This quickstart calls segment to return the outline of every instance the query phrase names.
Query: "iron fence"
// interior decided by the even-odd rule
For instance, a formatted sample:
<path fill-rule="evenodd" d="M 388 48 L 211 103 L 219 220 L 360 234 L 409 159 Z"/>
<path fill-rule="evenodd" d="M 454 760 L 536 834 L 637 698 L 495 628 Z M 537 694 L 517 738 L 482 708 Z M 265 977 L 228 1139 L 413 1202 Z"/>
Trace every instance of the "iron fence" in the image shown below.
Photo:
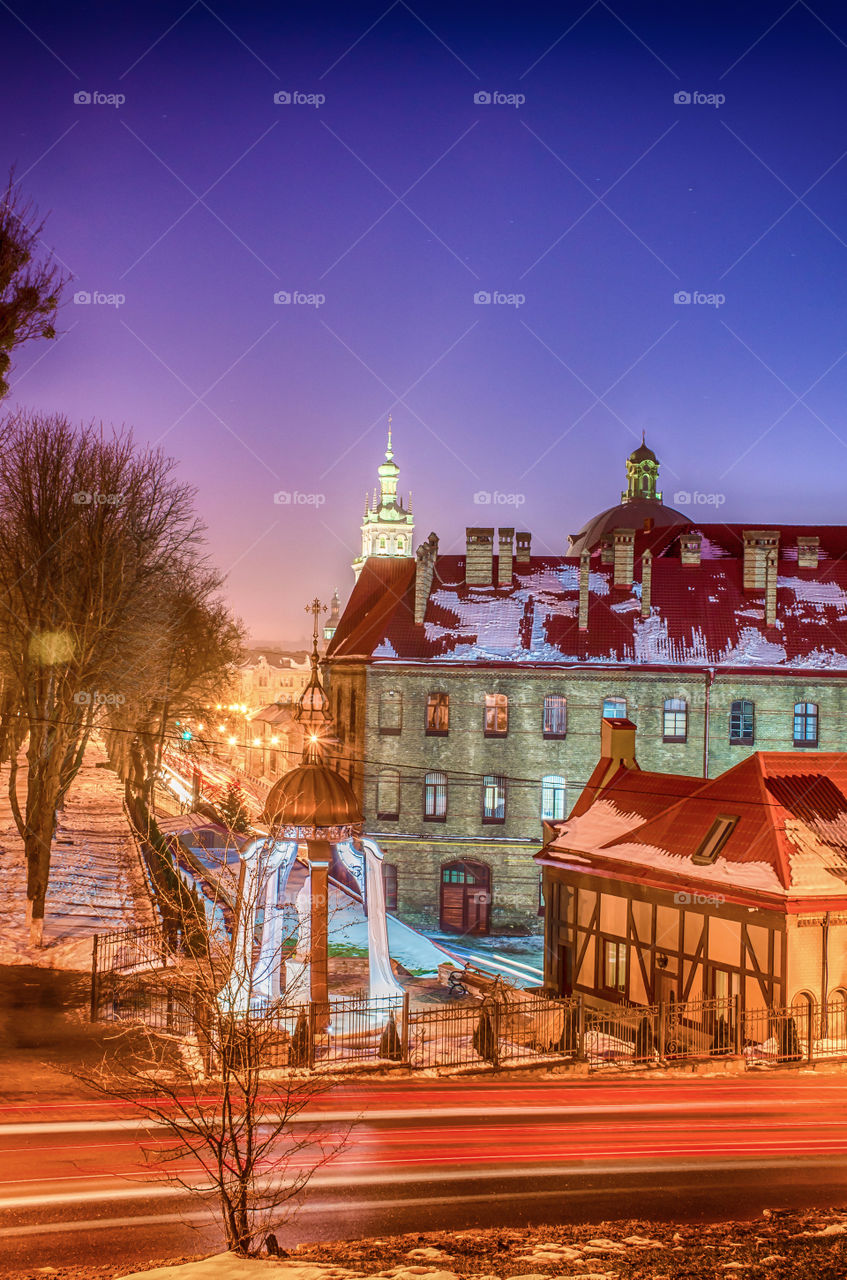
<path fill-rule="evenodd" d="M 659 1007 L 622 1005 L 611 1008 L 603 1009 L 590 1008 L 584 1011 L 583 1052 L 592 1068 L 607 1065 L 646 1065 L 656 1057 L 659 1034 Z"/>
<path fill-rule="evenodd" d="M 671 1003 L 659 1007 L 659 1022 L 657 1044 L 657 1056 L 663 1060 L 698 1059 L 726 1056 L 739 1053 L 740 1014 L 738 998 L 709 998 L 683 1003 Z"/>

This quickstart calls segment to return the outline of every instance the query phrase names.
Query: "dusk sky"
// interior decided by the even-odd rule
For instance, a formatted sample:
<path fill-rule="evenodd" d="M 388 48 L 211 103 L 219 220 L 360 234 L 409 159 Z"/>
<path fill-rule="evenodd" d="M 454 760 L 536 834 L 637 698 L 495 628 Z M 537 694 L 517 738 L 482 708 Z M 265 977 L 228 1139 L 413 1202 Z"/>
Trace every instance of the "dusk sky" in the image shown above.
<path fill-rule="evenodd" d="M 466 524 L 502 524 L 531 529 L 536 552 L 564 553 L 567 535 L 620 497 L 626 456 L 645 433 L 661 461 L 665 501 L 681 490 L 714 497 L 691 513 L 754 525 L 843 521 L 847 442 L 847 132 L 847 15 L 838 4 L 416 4 L 278 5 L 218 3 L 66 6 L 0 1 L 4 159 L 48 218 L 47 240 L 73 277 L 60 316 L 61 339 L 18 352 L 7 404 L 127 425 L 180 460 L 180 477 L 194 485 L 231 603 L 258 639 L 302 639 L 307 599 L 350 592 L 365 492 L 374 488 L 390 412 L 402 492 L 413 491 L 417 544 L 434 528 L 445 552 L 463 548 Z M 495 506 L 473 502 L 480 490 L 512 499 Z M 75 304 L 78 291 L 113 300 Z M 275 503 L 278 492 L 311 499 Z"/>

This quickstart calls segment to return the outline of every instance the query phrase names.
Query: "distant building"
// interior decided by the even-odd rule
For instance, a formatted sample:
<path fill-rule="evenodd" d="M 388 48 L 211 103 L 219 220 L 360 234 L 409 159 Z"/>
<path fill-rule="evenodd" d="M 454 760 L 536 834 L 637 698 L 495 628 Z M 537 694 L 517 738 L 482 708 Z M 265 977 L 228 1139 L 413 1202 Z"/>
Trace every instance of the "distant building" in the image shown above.
<path fill-rule="evenodd" d="M 330 610 L 330 615 L 328 621 L 323 625 L 323 632 L 324 650 L 334 635 L 338 625 L 340 614 L 340 604 L 339 600 L 338 589 L 336 588 L 333 593 Z"/>
<path fill-rule="evenodd" d="M 568 820 L 554 824 L 555 833 L 535 859 L 543 868 L 546 909 L 545 984 L 564 994 L 580 993 L 596 1005 L 738 999 L 741 1009 L 764 1006 L 807 1005 L 814 1011 L 832 1001 L 847 1003 L 847 759 L 842 752 L 755 751 L 709 781 L 676 773 L 642 771 L 636 758 L 636 729 L 629 720 L 602 720 L 602 756 Z"/>
<path fill-rule="evenodd" d="M 379 483 L 379 498 L 375 492 L 372 501 L 366 497 L 363 523 L 361 527 L 362 545 L 361 555 L 353 561 L 353 569 L 357 579 L 368 558 L 399 559 L 411 563 L 413 558 L 413 545 L 414 523 L 411 508 L 411 495 L 407 508 L 398 494 L 399 467 L 394 461 L 389 417 L 388 442 L 384 462 L 378 467 Z"/>
<path fill-rule="evenodd" d="M 366 822 L 397 869 L 398 913 L 415 923 L 464 931 L 540 928 L 539 872 L 533 859 L 545 821 L 561 819 L 574 807 L 599 758 L 603 717 L 631 718 L 639 724 L 639 756 L 644 769 L 713 778 L 756 751 L 847 751 L 847 527 L 782 527 L 695 523 L 661 502 L 656 455 L 644 444 L 629 456 L 623 502 L 585 524 L 566 555 L 534 555 L 529 533 L 506 528 L 468 528 L 465 554 L 442 556 L 434 533 L 409 557 L 367 557 L 326 654 L 340 765 L 362 798 Z"/>
<path fill-rule="evenodd" d="M 272 702 L 283 704 L 295 704 L 309 681 L 310 668 L 306 651 L 289 652 L 253 649 L 248 650 L 243 661 L 234 672 L 234 696 L 238 704 L 244 704 L 248 712 L 256 711 Z"/>

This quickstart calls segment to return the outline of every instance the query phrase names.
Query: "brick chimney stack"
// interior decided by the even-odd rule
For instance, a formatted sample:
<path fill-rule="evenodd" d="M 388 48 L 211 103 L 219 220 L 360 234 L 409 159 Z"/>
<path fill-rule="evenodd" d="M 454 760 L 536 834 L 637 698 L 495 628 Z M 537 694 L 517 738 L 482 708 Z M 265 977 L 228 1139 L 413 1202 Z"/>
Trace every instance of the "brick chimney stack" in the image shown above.
<path fill-rule="evenodd" d="M 766 558 L 769 551 L 777 552 L 779 541 L 779 530 L 743 530 L 743 586 L 745 590 L 761 590 L 765 589 L 766 567 Z"/>
<path fill-rule="evenodd" d="M 777 551 L 773 549 L 767 552 L 765 567 L 765 627 L 773 627 L 776 621 L 777 605 Z"/>
<path fill-rule="evenodd" d="M 466 583 L 470 586 L 491 586 L 493 578 L 493 550 L 494 528 L 477 528 L 466 529 Z"/>
<path fill-rule="evenodd" d="M 634 529 L 614 529 L 613 585 L 617 588 L 630 588 L 633 580 L 634 560 Z"/>
<path fill-rule="evenodd" d="M 590 552 L 585 550 L 580 553 L 579 581 L 578 631 L 587 633 L 588 627 L 589 585 L 590 561 Z"/>
<path fill-rule="evenodd" d="M 701 534 L 696 533 L 682 535 L 680 541 L 680 557 L 682 566 L 699 566 L 701 562 L 702 548 Z"/>
<path fill-rule="evenodd" d="M 513 550 L 514 528 L 499 528 L 498 533 L 498 586 L 511 586 L 513 581 Z"/>
<path fill-rule="evenodd" d="M 797 540 L 798 562 L 798 568 L 817 568 L 819 563 L 820 540 L 818 536 L 798 536 Z"/>
<path fill-rule="evenodd" d="M 516 551 L 515 560 L 518 565 L 529 565 L 531 553 L 531 534 L 528 532 L 518 532 L 516 535 Z"/>
<path fill-rule="evenodd" d="M 642 556 L 642 573 L 641 616 L 645 618 L 650 616 L 651 610 L 652 580 L 652 564 L 653 556 L 650 550 L 646 549 Z"/>
<path fill-rule="evenodd" d="M 418 547 L 416 554 L 415 585 L 415 598 L 414 615 L 415 623 L 419 625 L 423 623 L 438 554 L 438 536 L 432 531 L 427 540 Z"/>

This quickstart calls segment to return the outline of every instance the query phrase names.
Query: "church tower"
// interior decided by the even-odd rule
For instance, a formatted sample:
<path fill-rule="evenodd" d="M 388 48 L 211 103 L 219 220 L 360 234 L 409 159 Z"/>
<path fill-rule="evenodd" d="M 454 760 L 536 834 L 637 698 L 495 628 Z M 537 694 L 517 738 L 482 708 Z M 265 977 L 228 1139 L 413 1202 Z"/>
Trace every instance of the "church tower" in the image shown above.
<path fill-rule="evenodd" d="M 362 540 L 362 554 L 353 561 L 353 569 L 357 580 L 366 559 L 372 556 L 394 558 L 412 558 L 414 523 L 411 508 L 411 494 L 407 508 L 397 494 L 398 486 L 399 468 L 394 460 L 392 444 L 391 419 L 389 414 L 388 439 L 385 460 L 378 468 L 379 484 L 379 499 L 375 492 L 372 501 L 366 497 L 363 522 L 361 526 Z"/>
<path fill-rule="evenodd" d="M 625 503 L 643 500 L 662 501 L 662 494 L 657 489 L 659 466 L 658 458 L 646 444 L 642 432 L 642 444 L 628 456 L 626 465 L 627 489 L 621 493 L 621 502 Z"/>

